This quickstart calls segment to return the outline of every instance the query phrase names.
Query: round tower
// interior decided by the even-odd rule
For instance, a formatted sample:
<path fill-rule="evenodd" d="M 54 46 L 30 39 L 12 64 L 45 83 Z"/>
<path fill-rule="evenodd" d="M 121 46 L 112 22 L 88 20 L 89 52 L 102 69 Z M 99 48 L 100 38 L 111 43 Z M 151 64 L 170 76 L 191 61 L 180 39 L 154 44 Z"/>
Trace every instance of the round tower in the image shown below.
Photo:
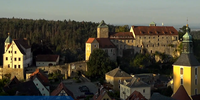
<path fill-rule="evenodd" d="M 6 52 L 6 51 L 9 47 L 12 42 L 12 38 L 10 37 L 10 33 L 8 33 L 8 37 L 6 39 L 4 43 L 5 45 L 4 50 L 5 48 L 4 52 Z"/>

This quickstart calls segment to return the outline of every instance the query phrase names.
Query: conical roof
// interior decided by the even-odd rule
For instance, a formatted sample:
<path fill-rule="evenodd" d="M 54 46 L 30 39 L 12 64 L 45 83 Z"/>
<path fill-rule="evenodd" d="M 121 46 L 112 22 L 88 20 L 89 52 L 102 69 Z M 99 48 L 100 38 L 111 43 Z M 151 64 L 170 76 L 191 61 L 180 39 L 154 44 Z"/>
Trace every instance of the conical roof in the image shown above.
<path fill-rule="evenodd" d="M 10 33 L 8 33 L 8 36 L 6 40 L 5 39 L 5 43 L 11 43 L 12 42 L 12 38 L 10 37 Z"/>

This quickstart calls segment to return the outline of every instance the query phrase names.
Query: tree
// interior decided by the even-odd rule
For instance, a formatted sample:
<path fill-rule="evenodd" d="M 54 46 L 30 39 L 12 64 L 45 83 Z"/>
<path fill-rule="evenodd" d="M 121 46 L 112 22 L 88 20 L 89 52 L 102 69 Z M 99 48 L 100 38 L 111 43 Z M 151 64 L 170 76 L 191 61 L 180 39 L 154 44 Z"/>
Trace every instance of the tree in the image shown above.
<path fill-rule="evenodd" d="M 93 78 L 95 77 L 99 77 L 100 79 L 100 77 L 106 75 L 104 74 L 112 69 L 111 64 L 113 63 L 111 62 L 107 53 L 101 49 L 96 49 L 94 50 L 93 50 L 91 54 L 88 62 L 87 63 L 88 70 L 86 74 L 86 75 Z"/>
<path fill-rule="evenodd" d="M 123 25 L 125 26 L 119 26 L 115 28 L 115 32 L 128 32 L 129 30 L 129 26 L 127 25 Z"/>
<path fill-rule="evenodd" d="M 179 28 L 179 33 L 178 31 L 179 37 L 179 39 L 182 39 L 183 36 L 186 32 L 186 26 L 181 27 L 183 28 Z M 190 28 L 188 27 L 189 32 L 190 32 Z"/>

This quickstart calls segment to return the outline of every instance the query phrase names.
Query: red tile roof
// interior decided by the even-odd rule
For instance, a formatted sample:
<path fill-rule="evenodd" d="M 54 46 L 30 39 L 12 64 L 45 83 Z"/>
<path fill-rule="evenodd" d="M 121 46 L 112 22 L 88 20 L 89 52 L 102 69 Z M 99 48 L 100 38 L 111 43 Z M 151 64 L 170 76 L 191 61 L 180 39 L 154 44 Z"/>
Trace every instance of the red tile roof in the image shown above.
<path fill-rule="evenodd" d="M 140 100 L 147 100 L 140 92 L 136 91 L 135 91 L 125 100 L 137 100 L 135 99 Z"/>
<path fill-rule="evenodd" d="M 92 43 L 95 39 L 96 38 L 89 38 L 86 43 Z"/>
<path fill-rule="evenodd" d="M 96 39 L 99 43 L 99 47 L 102 48 L 116 48 L 114 44 L 109 40 L 111 39 L 105 38 L 96 38 Z"/>
<path fill-rule="evenodd" d="M 172 26 L 132 26 L 133 32 L 134 30 L 135 35 L 178 35 L 178 31 Z"/>
<path fill-rule="evenodd" d="M 60 55 L 37 55 L 36 57 L 36 61 L 50 62 L 56 62 L 59 56 Z"/>
<path fill-rule="evenodd" d="M 134 39 L 133 34 L 132 32 L 116 32 L 118 33 L 115 32 L 113 33 L 109 33 L 110 35 L 110 39 Z"/>
<path fill-rule="evenodd" d="M 70 96 L 74 99 L 75 99 L 73 93 L 65 87 L 65 85 L 61 82 L 58 86 L 51 94 L 51 96 L 58 96 L 61 91 L 64 90 L 68 96 Z"/>
<path fill-rule="evenodd" d="M 176 92 L 172 97 L 173 98 L 177 100 L 191 100 L 183 85 L 181 85 Z"/>
<path fill-rule="evenodd" d="M 44 73 L 43 74 L 42 70 L 38 69 L 35 69 L 37 70 L 30 75 L 30 79 L 32 80 L 36 77 L 39 79 L 44 86 L 49 86 L 50 82 L 49 84 L 48 76 Z"/>

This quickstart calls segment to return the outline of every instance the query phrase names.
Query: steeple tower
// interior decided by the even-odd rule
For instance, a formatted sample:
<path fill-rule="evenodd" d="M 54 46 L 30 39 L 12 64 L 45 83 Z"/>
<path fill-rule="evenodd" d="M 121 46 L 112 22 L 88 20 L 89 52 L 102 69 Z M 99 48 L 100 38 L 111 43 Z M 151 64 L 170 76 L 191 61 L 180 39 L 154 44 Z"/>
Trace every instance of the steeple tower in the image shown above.
<path fill-rule="evenodd" d="M 179 58 L 177 60 L 173 65 L 173 81 L 174 83 L 173 94 L 175 94 L 179 87 L 182 85 L 185 89 L 190 97 L 193 95 L 200 94 L 200 64 L 193 54 L 193 50 L 192 37 L 189 32 L 188 23 L 186 26 L 186 32 L 184 36 L 183 37 L 182 46 L 183 44 L 183 51 Z"/>
<path fill-rule="evenodd" d="M 97 38 L 108 38 L 109 36 L 109 29 L 105 22 L 104 21 L 103 19 L 99 25 L 98 24 L 97 31 Z"/>
<path fill-rule="evenodd" d="M 183 43 L 182 41 L 183 45 L 183 52 L 181 53 L 193 53 L 193 48 L 192 41 L 192 37 L 189 32 L 188 25 L 187 23 L 186 28 L 186 33 L 183 37 Z"/>
<path fill-rule="evenodd" d="M 11 43 L 12 43 L 12 38 L 10 37 L 10 33 L 8 33 L 8 37 L 6 39 L 4 44 L 5 44 L 4 50 L 5 48 L 4 52 L 6 52 L 6 51 Z"/>

